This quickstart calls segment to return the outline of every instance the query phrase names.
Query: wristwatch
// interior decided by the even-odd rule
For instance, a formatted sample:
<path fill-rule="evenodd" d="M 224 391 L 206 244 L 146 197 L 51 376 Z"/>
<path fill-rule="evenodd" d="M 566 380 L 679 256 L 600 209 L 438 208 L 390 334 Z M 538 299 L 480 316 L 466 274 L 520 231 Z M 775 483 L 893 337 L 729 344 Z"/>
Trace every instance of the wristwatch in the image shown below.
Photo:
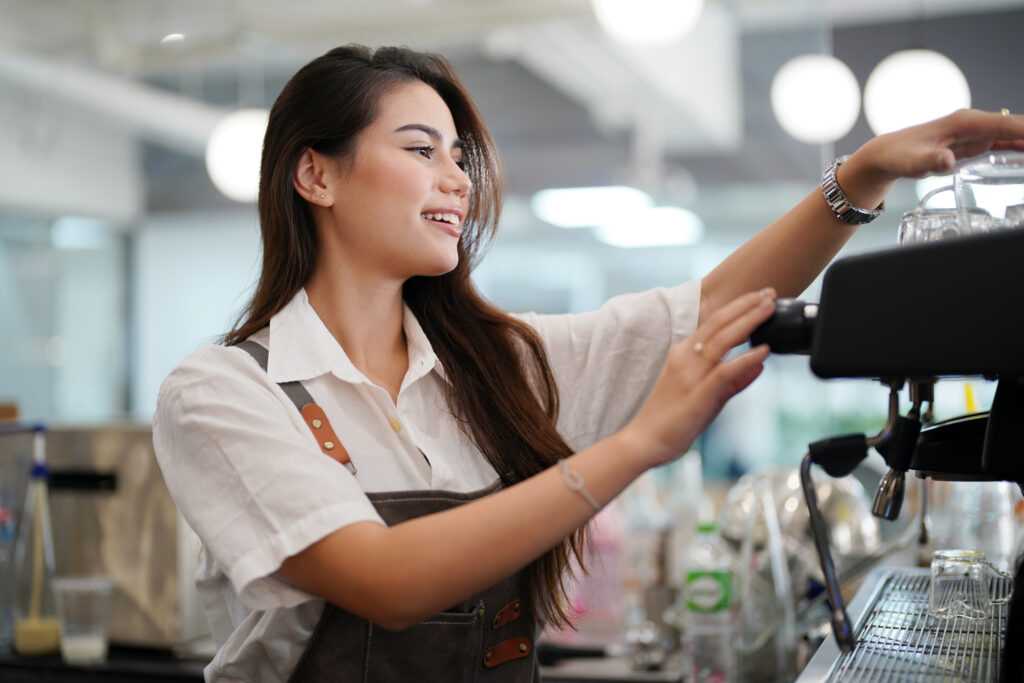
<path fill-rule="evenodd" d="M 840 165 L 850 157 L 846 155 L 838 158 L 826 168 L 822 178 L 821 190 L 826 201 L 836 217 L 841 221 L 852 224 L 867 224 L 883 213 L 885 207 L 884 202 L 875 210 L 868 210 L 857 207 L 851 204 L 836 181 L 836 172 Z"/>

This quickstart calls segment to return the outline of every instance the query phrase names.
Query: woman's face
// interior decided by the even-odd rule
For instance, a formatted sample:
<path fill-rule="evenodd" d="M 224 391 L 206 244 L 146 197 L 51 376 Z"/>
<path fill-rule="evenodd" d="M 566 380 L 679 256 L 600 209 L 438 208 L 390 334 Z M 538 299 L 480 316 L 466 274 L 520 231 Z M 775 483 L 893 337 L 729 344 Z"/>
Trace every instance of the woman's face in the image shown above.
<path fill-rule="evenodd" d="M 359 134 L 352 157 L 341 161 L 331 187 L 334 201 L 331 210 L 333 227 L 347 254 L 348 267 L 374 269 L 387 278 L 403 281 L 415 275 L 435 276 L 451 271 L 458 263 L 458 243 L 467 209 L 471 182 L 461 167 L 462 149 L 450 111 L 437 92 L 421 81 L 398 86 L 380 100 L 377 119 Z"/>

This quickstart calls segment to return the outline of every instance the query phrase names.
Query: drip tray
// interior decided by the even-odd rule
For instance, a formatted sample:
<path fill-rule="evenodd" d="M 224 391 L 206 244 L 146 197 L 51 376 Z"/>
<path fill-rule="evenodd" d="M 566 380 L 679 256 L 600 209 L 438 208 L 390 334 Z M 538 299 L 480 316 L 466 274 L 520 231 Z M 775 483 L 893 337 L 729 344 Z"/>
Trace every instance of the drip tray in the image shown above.
<path fill-rule="evenodd" d="M 845 682 L 876 681 L 880 683 L 896 681 L 978 683 L 998 681 L 1007 620 L 1007 605 L 994 606 L 990 617 L 983 619 L 936 619 L 928 614 L 929 570 L 914 568 L 888 568 L 872 571 L 847 611 L 854 622 L 857 643 L 853 652 L 841 654 L 831 634 L 821 646 L 797 681 L 801 683 L 816 681 Z M 990 580 L 990 591 L 994 598 L 1007 597 L 1011 591 L 1012 581 L 998 577 Z"/>

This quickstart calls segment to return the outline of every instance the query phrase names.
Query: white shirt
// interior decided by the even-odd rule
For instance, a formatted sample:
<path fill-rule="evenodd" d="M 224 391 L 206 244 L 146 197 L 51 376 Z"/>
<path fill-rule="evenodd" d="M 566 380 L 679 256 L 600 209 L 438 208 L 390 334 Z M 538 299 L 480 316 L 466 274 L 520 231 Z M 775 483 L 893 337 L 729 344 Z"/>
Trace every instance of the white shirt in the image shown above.
<path fill-rule="evenodd" d="M 473 491 L 492 484 L 498 475 L 447 411 L 444 371 L 416 319 L 406 307 L 403 324 L 408 343 L 409 365 L 396 402 L 356 369 L 310 305 L 303 289 L 251 339 L 270 349 L 266 373 L 243 349 L 211 345 L 199 348 L 174 369 L 161 386 L 153 426 L 156 455 L 174 501 L 205 546 L 195 581 L 219 651 L 205 671 L 207 681 L 282 681 L 290 675 L 320 614 L 323 602 L 275 575 L 283 560 L 346 525 L 365 520 L 381 521 L 364 492 L 422 489 Z M 660 373 L 668 348 L 696 328 L 700 290 L 698 282 L 612 298 L 598 311 L 572 315 L 517 314 L 541 335 L 560 395 L 559 432 L 576 451 L 621 429 L 636 412 Z M 357 475 L 322 453 L 299 412 L 277 383 L 299 379 L 322 409 L 357 468 Z"/>

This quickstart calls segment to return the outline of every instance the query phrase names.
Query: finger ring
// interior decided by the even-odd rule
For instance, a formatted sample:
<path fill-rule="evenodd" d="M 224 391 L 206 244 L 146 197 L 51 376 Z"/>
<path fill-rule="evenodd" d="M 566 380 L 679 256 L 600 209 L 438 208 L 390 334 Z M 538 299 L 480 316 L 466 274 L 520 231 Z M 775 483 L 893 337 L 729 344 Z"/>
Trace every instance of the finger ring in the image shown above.
<path fill-rule="evenodd" d="M 699 341 L 695 343 L 693 348 L 696 353 L 704 358 L 708 362 L 713 364 L 715 361 L 709 356 L 703 343 Z"/>
<path fill-rule="evenodd" d="M 1011 111 L 1007 108 L 1002 108 L 1000 112 L 1001 114 L 1004 118 L 1009 117 Z"/>

